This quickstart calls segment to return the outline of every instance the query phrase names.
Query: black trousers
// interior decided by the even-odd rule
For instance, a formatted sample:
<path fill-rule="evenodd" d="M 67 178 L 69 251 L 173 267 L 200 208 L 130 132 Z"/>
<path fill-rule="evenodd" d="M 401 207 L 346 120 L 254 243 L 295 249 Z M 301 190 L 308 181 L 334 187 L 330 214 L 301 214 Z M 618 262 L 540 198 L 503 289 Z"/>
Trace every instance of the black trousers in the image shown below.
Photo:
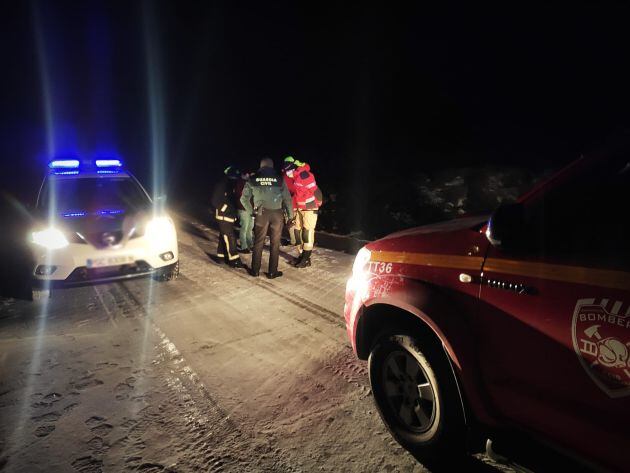
<path fill-rule="evenodd" d="M 229 263 L 239 259 L 239 255 L 237 251 L 236 239 L 234 227 L 234 223 L 220 220 L 217 220 L 219 228 L 219 238 L 217 252 L 217 257 L 224 258 L 226 263 Z"/>
<path fill-rule="evenodd" d="M 280 240 L 284 222 L 283 213 L 281 209 L 275 210 L 270 210 L 264 209 L 262 214 L 256 215 L 255 219 L 254 234 L 254 248 L 252 258 L 252 271 L 257 273 L 260 269 L 262 256 L 262 252 L 266 237 L 269 231 L 270 237 L 269 273 L 275 273 L 278 267 Z"/>

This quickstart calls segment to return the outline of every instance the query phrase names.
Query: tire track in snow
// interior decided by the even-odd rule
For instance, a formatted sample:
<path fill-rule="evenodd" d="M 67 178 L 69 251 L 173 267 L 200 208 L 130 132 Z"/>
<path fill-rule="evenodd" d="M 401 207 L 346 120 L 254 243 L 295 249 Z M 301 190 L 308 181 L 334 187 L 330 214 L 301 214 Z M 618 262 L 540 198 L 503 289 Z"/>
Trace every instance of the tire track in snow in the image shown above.
<path fill-rule="evenodd" d="M 145 317 L 160 341 L 158 354 L 153 363 L 166 365 L 167 371 L 164 375 L 164 380 L 173 393 L 180 395 L 184 400 L 185 412 L 179 413 L 185 417 L 186 426 L 193 429 L 195 436 L 192 446 L 183 438 L 179 450 L 188 452 L 192 450 L 191 468 L 196 469 L 202 463 L 204 471 L 212 472 L 233 471 L 258 471 L 262 468 L 266 471 L 296 472 L 289 462 L 287 454 L 275 446 L 275 440 L 266 437 L 262 444 L 252 445 L 240 427 L 217 402 L 199 376 L 187 362 L 177 347 L 151 318 L 148 310 L 122 281 L 117 287 L 131 306 Z M 212 434 L 218 427 L 222 432 L 221 438 L 217 438 Z M 265 456 L 273 465 L 265 465 L 260 458 Z"/>
<path fill-rule="evenodd" d="M 230 271 L 230 273 L 255 285 L 294 305 L 315 315 L 323 319 L 328 322 L 341 327 L 346 327 L 341 319 L 340 315 L 318 304 L 295 293 L 286 294 L 272 283 L 261 280 L 230 268 L 223 268 L 217 264 L 217 266 L 223 270 Z M 190 223 L 207 232 L 214 232 L 210 229 L 202 225 Z M 189 233 L 192 238 L 201 238 L 194 235 Z M 300 281 L 300 284 L 307 284 L 311 285 L 313 284 Z M 188 249 L 190 245 L 184 244 L 183 246 Z"/>

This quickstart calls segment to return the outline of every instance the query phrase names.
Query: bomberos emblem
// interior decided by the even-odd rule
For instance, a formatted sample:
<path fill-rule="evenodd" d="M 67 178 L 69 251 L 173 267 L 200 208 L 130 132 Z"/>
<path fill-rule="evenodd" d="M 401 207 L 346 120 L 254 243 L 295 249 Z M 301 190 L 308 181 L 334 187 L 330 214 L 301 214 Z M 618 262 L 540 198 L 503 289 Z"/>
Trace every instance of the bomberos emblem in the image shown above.
<path fill-rule="evenodd" d="M 577 300 L 572 321 L 572 336 L 574 349 L 582 366 L 595 384 L 609 396 L 615 398 L 630 395 L 630 305 L 621 301 L 611 301 L 607 299 L 597 300 L 592 298 Z"/>

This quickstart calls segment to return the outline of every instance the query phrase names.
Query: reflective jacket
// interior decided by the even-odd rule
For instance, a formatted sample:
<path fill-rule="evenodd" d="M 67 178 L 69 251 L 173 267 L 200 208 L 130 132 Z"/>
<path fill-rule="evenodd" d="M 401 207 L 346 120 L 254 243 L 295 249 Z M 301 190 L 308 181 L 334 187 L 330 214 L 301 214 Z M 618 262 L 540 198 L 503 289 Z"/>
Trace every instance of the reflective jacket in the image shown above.
<path fill-rule="evenodd" d="M 285 171 L 283 174 L 284 181 L 290 194 L 292 198 L 293 205 L 293 209 L 297 209 L 297 203 L 295 193 L 295 186 L 293 177 L 288 176 Z"/>
<path fill-rule="evenodd" d="M 319 191 L 314 175 L 310 171 L 310 167 L 307 163 L 302 166 L 297 168 L 294 172 L 295 198 L 298 208 L 302 210 L 316 210 L 321 206 L 322 202 L 321 191 Z"/>
<path fill-rule="evenodd" d="M 258 170 L 245 185 L 240 201 L 245 209 L 253 213 L 254 209 L 258 212 L 263 209 L 274 210 L 285 208 L 289 218 L 293 218 L 293 210 L 291 196 L 284 181 L 280 175 L 272 168 L 265 167 Z M 250 200 L 253 199 L 253 208 Z"/>
<path fill-rule="evenodd" d="M 235 188 L 236 180 L 225 177 L 215 186 L 212 196 L 211 203 L 215 210 L 215 219 L 228 222 L 235 222 L 237 216 L 236 199 Z"/>

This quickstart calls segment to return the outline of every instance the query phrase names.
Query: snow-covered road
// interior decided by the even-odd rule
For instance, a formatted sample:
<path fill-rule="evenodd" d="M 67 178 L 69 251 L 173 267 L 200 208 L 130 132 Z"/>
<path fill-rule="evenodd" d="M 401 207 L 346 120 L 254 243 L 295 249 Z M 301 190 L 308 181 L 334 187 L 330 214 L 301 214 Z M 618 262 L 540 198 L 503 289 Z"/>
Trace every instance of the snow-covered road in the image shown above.
<path fill-rule="evenodd" d="M 287 266 L 288 254 L 282 253 L 280 267 L 286 276 L 271 281 L 217 264 L 208 255 L 216 254 L 216 233 L 199 223 L 187 221 L 180 227 L 181 277 L 176 281 L 162 284 L 143 279 L 55 291 L 51 300 L 35 303 L 0 298 L 0 470 L 26 472 L 77 471 L 82 472 L 117 471 L 276 471 L 280 472 L 317 471 L 427 471 L 389 437 L 373 406 L 364 363 L 355 359 L 348 344 L 342 317 L 344 286 L 352 264 L 353 256 L 321 248 L 316 249 L 311 268 L 299 270 Z M 471 459 L 471 471 L 497 471 L 490 464 Z"/>

